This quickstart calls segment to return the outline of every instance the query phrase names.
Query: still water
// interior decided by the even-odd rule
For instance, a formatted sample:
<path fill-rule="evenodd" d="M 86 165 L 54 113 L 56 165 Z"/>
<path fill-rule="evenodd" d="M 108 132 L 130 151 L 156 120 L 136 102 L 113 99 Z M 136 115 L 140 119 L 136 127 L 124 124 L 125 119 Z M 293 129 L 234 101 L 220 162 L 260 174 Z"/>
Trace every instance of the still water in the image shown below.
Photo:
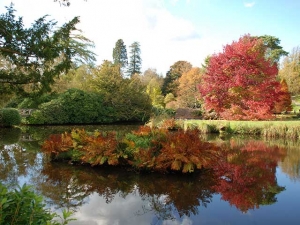
<path fill-rule="evenodd" d="M 74 216 L 77 220 L 70 225 L 153 225 L 184 225 L 199 224 L 203 225 L 252 224 L 300 224 L 300 142 L 289 140 L 264 140 L 251 137 L 202 137 L 207 141 L 213 142 L 228 149 L 227 160 L 210 170 L 190 175 L 142 173 L 129 172 L 121 168 L 93 168 L 61 163 L 51 163 L 40 151 L 40 147 L 43 142 L 50 134 L 70 131 L 73 127 L 26 127 L 0 130 L 0 176 L 1 182 L 12 188 L 25 183 L 32 185 L 36 192 L 43 195 L 48 207 L 58 212 L 65 208 L 74 211 Z M 138 127 L 134 125 L 122 126 L 90 126 L 80 127 L 88 130 L 117 130 L 125 133 Z"/>

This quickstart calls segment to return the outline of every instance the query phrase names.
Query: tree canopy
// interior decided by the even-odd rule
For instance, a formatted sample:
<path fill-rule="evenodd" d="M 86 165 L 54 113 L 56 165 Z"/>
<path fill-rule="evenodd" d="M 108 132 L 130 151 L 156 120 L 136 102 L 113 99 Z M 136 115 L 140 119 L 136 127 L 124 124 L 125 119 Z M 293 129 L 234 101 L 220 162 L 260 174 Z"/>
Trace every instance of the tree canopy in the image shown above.
<path fill-rule="evenodd" d="M 262 39 L 263 43 L 263 44 L 266 48 L 265 53 L 265 57 L 275 63 L 278 63 L 281 57 L 284 56 L 288 55 L 288 52 L 284 51 L 281 45 L 280 47 L 280 42 L 281 42 L 279 38 L 269 35 L 262 35 L 264 36 L 253 37 L 256 38 Z"/>
<path fill-rule="evenodd" d="M 266 47 L 261 39 L 252 37 L 248 34 L 239 39 L 239 41 L 235 41 L 231 44 L 224 47 L 222 52 L 211 57 L 206 72 L 203 76 L 203 81 L 200 87 L 200 92 L 204 98 L 205 108 L 208 110 L 213 110 L 221 117 L 225 119 L 235 119 L 239 120 L 252 119 L 250 120 L 267 119 L 272 117 L 273 110 L 275 103 L 279 99 L 280 93 L 279 89 L 280 85 L 276 78 L 278 71 L 277 65 L 272 60 L 265 58 Z"/>
<path fill-rule="evenodd" d="M 178 91 L 178 101 L 180 105 L 180 106 L 185 107 L 192 108 L 201 106 L 200 105 L 200 94 L 198 88 L 202 78 L 203 70 L 197 67 L 195 67 L 190 70 L 189 71 L 182 74 L 178 81 L 179 82 Z"/>
<path fill-rule="evenodd" d="M 13 93 L 26 95 L 34 93 L 38 94 L 50 91 L 51 86 L 54 82 L 54 78 L 67 71 L 76 63 L 80 63 L 85 62 L 90 63 L 95 60 L 95 54 L 89 50 L 89 47 L 93 47 L 93 43 L 78 32 L 80 32 L 75 26 L 80 22 L 79 17 L 74 18 L 60 27 L 56 28 L 57 22 L 51 20 L 47 20 L 47 16 L 43 16 L 32 23 L 31 27 L 27 28 L 24 26 L 22 17 L 16 18 L 12 3 L 7 9 L 7 13 L 0 15 L 0 57 L 1 61 L 0 76 L 0 94 Z"/>
<path fill-rule="evenodd" d="M 119 65 L 120 69 L 125 68 L 128 64 L 128 60 L 126 46 L 124 43 L 125 42 L 121 39 L 120 39 L 116 42 L 115 47 L 113 50 L 113 62 L 115 65 Z"/>
<path fill-rule="evenodd" d="M 280 96 L 278 102 L 277 101 L 274 107 L 274 112 L 276 113 L 280 113 L 288 111 L 292 111 L 292 101 L 291 96 L 289 92 L 288 86 L 285 80 L 283 78 L 280 82 L 280 90 L 282 94 Z"/>
<path fill-rule="evenodd" d="M 294 48 L 293 48 L 289 55 L 284 58 L 279 72 L 279 76 L 280 78 L 285 80 L 287 84 L 292 95 L 299 95 L 300 93 L 300 48 L 299 46 Z"/>
<path fill-rule="evenodd" d="M 170 68 L 170 69 L 167 73 L 163 84 L 162 91 L 164 95 L 171 93 L 175 96 L 177 96 L 178 87 L 179 83 L 178 80 L 182 75 L 184 73 L 188 72 L 192 67 L 191 63 L 190 63 L 186 61 L 176 61 Z"/>
<path fill-rule="evenodd" d="M 131 76 L 136 73 L 139 74 L 141 73 L 141 66 L 142 60 L 140 55 L 141 55 L 140 45 L 139 42 L 134 42 L 129 46 L 130 48 L 130 53 L 129 62 L 128 71 L 127 71 L 130 76 Z"/>
<path fill-rule="evenodd" d="M 100 93 L 104 96 L 104 100 L 106 104 L 111 106 L 115 110 L 112 114 L 113 117 L 119 118 L 120 121 L 143 121 L 148 119 L 150 115 L 151 107 L 151 101 L 149 97 L 146 93 L 145 88 L 142 84 L 139 79 L 133 77 L 129 79 L 124 79 L 121 74 L 118 66 L 109 61 L 104 61 L 101 66 L 95 69 L 94 74 L 94 78 L 92 82 L 92 86 L 96 92 Z"/>

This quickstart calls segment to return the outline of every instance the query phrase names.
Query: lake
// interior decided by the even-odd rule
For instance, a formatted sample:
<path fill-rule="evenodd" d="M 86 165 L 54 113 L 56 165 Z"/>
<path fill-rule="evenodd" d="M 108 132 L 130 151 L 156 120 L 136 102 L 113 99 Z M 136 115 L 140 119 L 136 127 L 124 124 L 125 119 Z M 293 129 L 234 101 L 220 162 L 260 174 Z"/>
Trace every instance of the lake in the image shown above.
<path fill-rule="evenodd" d="M 184 225 L 199 224 L 203 225 L 252 224 L 300 224 L 300 142 L 280 139 L 272 140 L 261 139 L 256 137 L 234 136 L 202 136 L 203 140 L 212 142 L 225 148 L 227 153 L 226 158 L 223 163 L 216 163 L 215 168 L 192 174 L 173 174 L 139 173 L 122 168 L 106 167 L 89 167 L 64 163 L 52 162 L 40 152 L 40 146 L 50 134 L 68 132 L 77 126 L 55 126 L 51 127 L 26 127 L 7 129 L 0 129 L 0 181 L 10 188 L 14 188 L 25 183 L 32 185 L 35 191 L 43 196 L 48 207 L 58 212 L 65 208 L 74 211 L 74 216 L 77 220 L 70 223 L 72 225 L 84 224 L 89 225 Z M 115 130 L 125 133 L 137 128 L 137 125 L 116 125 L 106 126 L 79 126 L 87 130 Z"/>

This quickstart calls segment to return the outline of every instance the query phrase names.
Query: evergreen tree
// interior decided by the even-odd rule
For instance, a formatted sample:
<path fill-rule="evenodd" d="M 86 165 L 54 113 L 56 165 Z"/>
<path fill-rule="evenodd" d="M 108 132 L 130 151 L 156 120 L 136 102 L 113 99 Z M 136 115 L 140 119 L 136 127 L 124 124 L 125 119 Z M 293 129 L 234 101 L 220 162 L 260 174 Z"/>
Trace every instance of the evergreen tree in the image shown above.
<path fill-rule="evenodd" d="M 120 39 L 116 42 L 115 47 L 113 50 L 113 62 L 115 65 L 119 65 L 120 69 L 120 70 L 128 65 L 128 60 L 126 46 L 123 41 L 124 40 Z"/>
<path fill-rule="evenodd" d="M 280 47 L 280 42 L 281 42 L 279 38 L 269 35 L 262 35 L 264 36 L 253 37 L 256 38 L 260 39 L 263 41 L 263 45 L 266 47 L 266 51 L 265 56 L 267 59 L 271 60 L 272 63 L 278 63 L 279 61 L 282 56 L 287 56 L 288 54 L 289 53 L 284 50 L 283 49 L 281 45 Z"/>
<path fill-rule="evenodd" d="M 129 46 L 130 48 L 130 54 L 128 71 L 127 71 L 130 76 L 130 78 L 133 74 L 137 73 L 140 74 L 141 72 L 141 66 L 142 60 L 140 54 L 141 54 L 140 45 L 138 42 L 134 42 L 133 44 Z"/>
<path fill-rule="evenodd" d="M 40 94 L 51 91 L 51 86 L 54 82 L 54 79 L 61 74 L 69 71 L 76 62 L 80 63 L 85 62 L 91 62 L 95 61 L 95 54 L 89 51 L 89 47 L 93 47 L 92 42 L 80 34 L 76 35 L 71 34 L 77 30 L 76 25 L 80 22 L 77 16 L 69 22 L 56 29 L 57 22 L 52 20 L 48 21 L 46 16 L 40 18 L 33 23 L 30 28 L 25 28 L 22 17 L 16 18 L 15 14 L 15 10 L 11 4 L 10 7 L 6 7 L 8 12 L 0 15 L 0 24 L 1 29 L 0 36 L 0 64 L 5 66 L 0 68 L 0 95 L 13 93 L 26 95 L 35 93 Z"/>

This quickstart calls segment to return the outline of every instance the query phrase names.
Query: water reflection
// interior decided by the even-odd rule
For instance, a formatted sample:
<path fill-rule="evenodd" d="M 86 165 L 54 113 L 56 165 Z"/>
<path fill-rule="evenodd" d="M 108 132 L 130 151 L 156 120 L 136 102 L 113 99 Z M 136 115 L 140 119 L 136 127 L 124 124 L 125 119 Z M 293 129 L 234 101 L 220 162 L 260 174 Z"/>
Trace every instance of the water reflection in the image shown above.
<path fill-rule="evenodd" d="M 152 174 L 137 174 L 133 172 L 128 172 L 118 169 L 107 168 L 103 169 L 93 169 L 80 166 L 72 166 L 59 163 L 46 164 L 42 172 L 44 178 L 37 180 L 36 187 L 49 198 L 51 204 L 68 208 L 80 206 L 85 203 L 86 197 L 95 192 L 104 199 L 107 204 L 112 203 L 117 196 L 124 198 L 130 195 L 137 195 L 146 202 L 134 215 L 142 215 L 151 212 L 161 219 L 168 219 L 172 218 L 172 211 L 176 210 L 176 213 L 181 216 L 185 215 L 189 216 L 198 214 L 198 206 L 205 206 L 211 202 L 211 198 L 214 191 L 212 187 L 215 183 L 211 172 L 189 176 L 175 175 Z"/>
<path fill-rule="evenodd" d="M 233 205 L 243 212 L 246 212 L 250 209 L 257 208 L 261 205 L 269 205 L 275 203 L 277 200 L 275 196 L 279 193 L 284 190 L 284 187 L 280 187 L 277 183 L 276 178 L 276 171 L 277 163 L 285 158 L 286 154 L 285 148 L 274 146 L 267 146 L 263 141 L 251 140 L 240 143 L 234 140 L 232 140 L 225 145 L 228 147 L 225 151 L 226 160 L 220 161 L 215 169 L 216 175 L 218 178 L 218 184 L 215 188 L 216 191 L 222 194 L 222 199 Z"/>
<path fill-rule="evenodd" d="M 285 141 L 267 141 L 232 137 L 228 139 L 218 138 L 209 140 L 222 147 L 223 160 L 218 161 L 211 169 L 195 174 L 188 175 L 172 174 L 138 174 L 133 171 L 128 171 L 124 168 L 107 167 L 103 168 L 91 168 L 78 165 L 70 165 L 62 163 L 50 163 L 38 152 L 44 135 L 35 128 L 34 133 L 25 132 L 18 129 L 0 131 L 0 180 L 12 188 L 22 181 L 32 184 L 38 192 L 44 195 L 48 204 L 56 209 L 67 208 L 76 211 L 75 215 L 78 221 L 71 224 L 192 224 L 196 217 L 204 217 L 207 208 L 216 204 L 216 195 L 240 212 L 245 213 L 264 206 L 277 204 L 279 194 L 289 190 L 282 184 L 278 184 L 276 176 L 278 165 L 294 180 L 299 180 L 300 156 L 297 144 Z M 22 138 L 29 133 L 31 138 Z M 227 211 L 231 208 L 220 208 Z"/>
<path fill-rule="evenodd" d="M 221 193 L 222 199 L 234 206 L 242 212 L 246 212 L 250 209 L 258 208 L 262 205 L 270 205 L 277 201 L 276 195 L 285 189 L 279 186 L 276 179 L 276 173 L 277 162 L 281 160 L 285 157 L 286 153 L 285 149 L 275 146 L 268 146 L 262 141 L 251 140 L 246 142 L 239 143 L 232 141 L 222 145 L 224 160 L 217 162 L 213 168 L 196 174 L 188 175 L 171 174 L 166 176 L 162 174 L 136 174 L 132 172 L 125 172 L 119 169 L 105 168 L 90 168 L 79 166 L 60 164 L 62 163 L 47 163 L 42 170 L 43 178 L 36 181 L 36 186 L 43 194 L 49 198 L 51 204 L 61 207 L 71 208 L 76 210 L 80 206 L 86 203 L 88 196 L 96 193 L 104 199 L 107 204 L 113 203 L 116 196 L 120 197 L 124 199 L 132 195 L 137 196 L 145 202 L 135 213 L 136 216 L 146 215 L 150 212 L 155 215 L 157 220 L 170 220 L 175 219 L 175 215 L 182 217 L 189 217 L 199 214 L 199 207 L 206 207 L 212 200 L 213 194 Z"/>

